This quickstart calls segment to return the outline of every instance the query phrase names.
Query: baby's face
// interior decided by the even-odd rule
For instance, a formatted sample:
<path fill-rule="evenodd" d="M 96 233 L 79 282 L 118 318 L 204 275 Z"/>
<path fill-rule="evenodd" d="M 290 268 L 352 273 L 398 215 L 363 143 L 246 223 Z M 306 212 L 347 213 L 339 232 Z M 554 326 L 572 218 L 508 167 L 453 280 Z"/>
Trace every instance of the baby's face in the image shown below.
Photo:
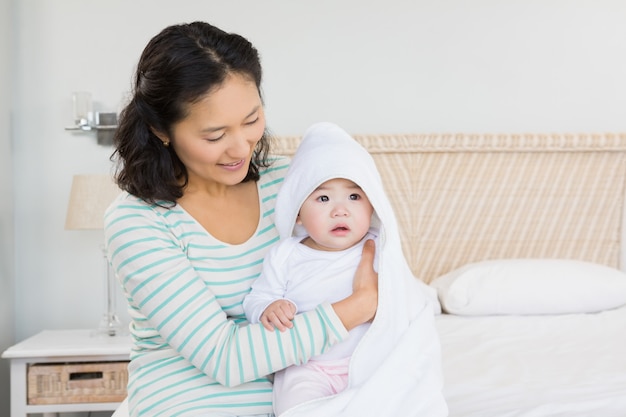
<path fill-rule="evenodd" d="M 347 249 L 360 241 L 369 230 L 373 208 L 367 196 L 359 186 L 350 180 L 338 178 L 326 181 L 310 194 L 301 207 L 296 223 L 302 225 L 306 230 L 310 238 L 303 241 L 306 245 L 316 249 L 334 251 Z"/>

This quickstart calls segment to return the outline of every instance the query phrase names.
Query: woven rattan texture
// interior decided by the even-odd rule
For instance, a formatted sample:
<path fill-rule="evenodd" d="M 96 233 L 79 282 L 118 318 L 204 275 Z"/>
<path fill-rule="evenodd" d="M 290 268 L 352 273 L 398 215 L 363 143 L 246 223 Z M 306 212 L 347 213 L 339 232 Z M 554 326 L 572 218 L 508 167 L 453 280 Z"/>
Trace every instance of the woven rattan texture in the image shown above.
<path fill-rule="evenodd" d="M 626 187 L 626 134 L 588 135 L 425 135 L 393 135 L 355 136 L 374 157 L 399 221 L 404 251 L 415 275 L 426 282 L 467 263 L 490 259 L 515 258 L 554 258 L 577 259 L 619 267 L 624 198 Z M 279 154 L 293 154 L 300 139 L 295 137 L 278 138 L 274 151 Z M 346 154 L 346 164 L 351 162 Z"/>

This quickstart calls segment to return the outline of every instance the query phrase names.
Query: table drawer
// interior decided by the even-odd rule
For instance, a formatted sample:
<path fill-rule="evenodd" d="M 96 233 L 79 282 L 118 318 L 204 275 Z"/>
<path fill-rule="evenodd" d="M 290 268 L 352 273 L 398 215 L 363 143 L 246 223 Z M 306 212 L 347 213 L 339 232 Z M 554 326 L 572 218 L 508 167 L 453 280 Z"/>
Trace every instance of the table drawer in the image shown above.
<path fill-rule="evenodd" d="M 27 375 L 27 402 L 34 405 L 49 404 L 93 403 L 120 402 L 126 397 L 126 389 L 128 377 L 128 361 L 115 362 L 63 363 L 38 363 L 29 365 Z"/>

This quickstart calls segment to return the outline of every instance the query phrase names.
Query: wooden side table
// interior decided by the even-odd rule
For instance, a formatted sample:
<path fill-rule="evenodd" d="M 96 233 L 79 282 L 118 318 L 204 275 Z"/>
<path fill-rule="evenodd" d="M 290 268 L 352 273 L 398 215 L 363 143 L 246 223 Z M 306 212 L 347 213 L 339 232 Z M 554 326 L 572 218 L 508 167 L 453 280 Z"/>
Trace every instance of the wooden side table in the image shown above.
<path fill-rule="evenodd" d="M 62 412 L 103 411 L 113 411 L 119 406 L 121 402 L 93 402 L 88 399 L 84 402 L 76 403 L 42 404 L 29 404 L 27 391 L 29 366 L 36 364 L 62 364 L 66 365 L 81 364 L 97 364 L 128 361 L 132 344 L 130 336 L 126 335 L 118 336 L 92 335 L 93 330 L 45 330 L 3 351 L 2 358 L 10 359 L 11 402 L 11 417 L 26 417 L 32 413 L 42 413 L 45 417 L 50 417 Z"/>

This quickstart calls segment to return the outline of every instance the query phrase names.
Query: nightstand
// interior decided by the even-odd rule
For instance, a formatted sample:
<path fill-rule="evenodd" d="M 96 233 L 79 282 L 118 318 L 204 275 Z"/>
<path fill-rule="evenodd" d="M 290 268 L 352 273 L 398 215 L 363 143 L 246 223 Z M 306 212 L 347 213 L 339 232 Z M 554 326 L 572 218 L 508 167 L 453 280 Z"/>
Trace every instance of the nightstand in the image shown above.
<path fill-rule="evenodd" d="M 11 417 L 24 417 L 32 413 L 42 413 L 47 417 L 63 412 L 102 411 L 114 411 L 120 404 L 120 389 L 125 396 L 125 379 L 128 375 L 115 375 L 128 363 L 131 347 L 131 337 L 126 335 L 120 336 L 92 335 L 93 330 L 45 330 L 9 348 L 1 356 L 10 360 L 11 400 Z M 44 398 L 46 393 L 54 392 L 60 390 L 64 394 L 51 398 Z M 33 392 L 40 391 L 44 394 L 41 398 L 33 398 Z M 112 397 L 110 390 L 115 385 L 117 390 Z"/>

